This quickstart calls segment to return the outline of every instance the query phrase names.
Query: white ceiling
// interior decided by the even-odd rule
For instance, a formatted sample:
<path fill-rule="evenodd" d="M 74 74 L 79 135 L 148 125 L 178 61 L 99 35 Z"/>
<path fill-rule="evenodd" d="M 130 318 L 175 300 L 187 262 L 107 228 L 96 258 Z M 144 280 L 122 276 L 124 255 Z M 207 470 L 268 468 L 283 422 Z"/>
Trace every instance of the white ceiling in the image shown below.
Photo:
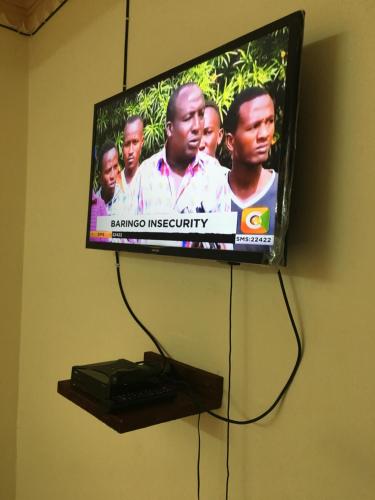
<path fill-rule="evenodd" d="M 48 17 L 56 11 L 66 0 L 0 0 L 0 24 L 23 34 L 31 35 L 46 21 Z"/>

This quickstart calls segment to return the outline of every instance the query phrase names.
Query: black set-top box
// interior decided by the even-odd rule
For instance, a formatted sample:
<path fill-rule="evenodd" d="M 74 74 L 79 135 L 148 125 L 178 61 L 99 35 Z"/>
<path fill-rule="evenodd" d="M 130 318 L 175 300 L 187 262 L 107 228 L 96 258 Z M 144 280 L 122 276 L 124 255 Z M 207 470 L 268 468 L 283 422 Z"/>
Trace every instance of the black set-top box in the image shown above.
<path fill-rule="evenodd" d="M 142 362 L 136 363 L 123 359 L 116 360 L 72 367 L 71 384 L 77 389 L 96 399 L 105 409 L 110 410 L 129 406 L 155 400 L 165 399 L 176 395 L 176 390 L 173 383 L 167 380 L 161 374 L 161 365 L 146 364 Z"/>

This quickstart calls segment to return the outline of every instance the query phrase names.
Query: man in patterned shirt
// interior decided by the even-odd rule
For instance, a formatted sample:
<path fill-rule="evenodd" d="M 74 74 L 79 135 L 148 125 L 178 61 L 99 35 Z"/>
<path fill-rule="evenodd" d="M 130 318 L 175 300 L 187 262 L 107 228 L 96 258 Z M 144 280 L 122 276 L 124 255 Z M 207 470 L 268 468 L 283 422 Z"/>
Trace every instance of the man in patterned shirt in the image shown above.
<path fill-rule="evenodd" d="M 161 151 L 155 154 L 141 164 L 139 172 L 139 187 L 137 205 L 137 213 L 142 214 L 152 214 L 218 212 L 230 212 L 229 192 L 225 178 L 226 169 L 220 166 L 217 160 L 198 150 L 203 135 L 205 102 L 201 89 L 195 83 L 188 83 L 175 90 L 171 96 L 167 107 L 166 124 L 166 132 L 167 138 L 165 146 Z"/>

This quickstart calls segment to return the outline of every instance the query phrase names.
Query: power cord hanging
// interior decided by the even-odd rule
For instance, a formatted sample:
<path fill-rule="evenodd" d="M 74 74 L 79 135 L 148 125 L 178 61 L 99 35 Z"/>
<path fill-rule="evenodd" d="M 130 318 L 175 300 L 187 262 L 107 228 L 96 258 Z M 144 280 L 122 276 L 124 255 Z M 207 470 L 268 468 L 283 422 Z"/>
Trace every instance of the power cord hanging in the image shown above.
<path fill-rule="evenodd" d="M 227 474 L 226 481 L 226 500 L 228 500 L 229 496 L 230 460 L 229 461 L 230 449 L 230 415 L 231 393 L 231 385 L 232 363 L 232 309 L 233 287 L 233 263 L 230 263 L 230 280 L 229 303 L 229 326 L 228 333 L 229 331 L 228 348 L 228 380 L 227 403 L 227 417 L 226 440 L 226 470 Z"/>
<path fill-rule="evenodd" d="M 198 416 L 197 426 L 198 438 L 198 442 L 197 463 L 197 500 L 200 500 L 200 465 L 201 445 L 200 422 L 201 418 L 201 413 L 199 413 Z"/>
<path fill-rule="evenodd" d="M 127 70 L 128 48 L 129 33 L 130 15 L 130 0 L 126 0 L 125 3 L 125 34 L 124 55 L 124 64 L 123 85 L 124 92 L 127 88 Z"/>
<path fill-rule="evenodd" d="M 119 254 L 116 250 L 115 254 L 116 262 L 116 271 L 117 275 L 118 283 L 123 300 L 130 314 L 134 320 L 141 328 L 151 340 L 154 344 L 162 358 L 164 367 L 168 362 L 165 354 L 164 349 L 156 338 L 145 326 L 138 318 L 132 309 L 128 301 L 122 285 L 122 282 L 120 270 L 120 265 Z"/>

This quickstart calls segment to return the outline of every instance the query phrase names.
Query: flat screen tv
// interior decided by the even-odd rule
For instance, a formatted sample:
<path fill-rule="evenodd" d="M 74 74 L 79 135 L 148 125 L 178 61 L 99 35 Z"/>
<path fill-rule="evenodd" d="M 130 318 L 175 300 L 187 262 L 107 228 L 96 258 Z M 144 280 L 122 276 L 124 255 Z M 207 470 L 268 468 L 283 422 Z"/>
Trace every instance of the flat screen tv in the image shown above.
<path fill-rule="evenodd" d="M 300 65 L 303 36 L 304 14 L 300 10 L 96 104 L 94 108 L 93 137 L 86 244 L 89 248 L 151 253 L 239 262 L 285 265 L 287 231 L 295 147 Z"/>

